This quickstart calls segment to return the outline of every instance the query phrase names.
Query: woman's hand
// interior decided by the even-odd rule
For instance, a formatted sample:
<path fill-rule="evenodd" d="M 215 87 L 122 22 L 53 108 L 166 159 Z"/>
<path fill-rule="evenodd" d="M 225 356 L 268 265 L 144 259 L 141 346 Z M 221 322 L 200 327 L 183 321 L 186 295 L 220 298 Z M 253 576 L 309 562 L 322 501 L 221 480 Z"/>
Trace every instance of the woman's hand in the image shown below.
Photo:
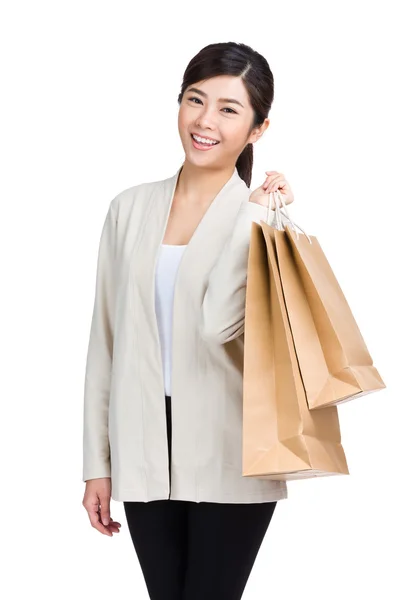
<path fill-rule="evenodd" d="M 286 205 L 291 204 L 294 200 L 294 196 L 290 187 L 283 174 L 275 171 L 266 171 L 267 177 L 264 183 L 259 187 L 254 190 L 250 196 L 249 201 L 255 202 L 264 206 L 268 206 L 269 202 L 269 193 L 278 190 L 283 197 L 283 199 Z M 272 194 L 271 205 L 272 210 L 276 209 L 274 198 Z M 278 197 L 279 206 L 282 206 L 282 203 Z"/>
<path fill-rule="evenodd" d="M 112 520 L 110 516 L 111 477 L 93 479 L 86 481 L 86 488 L 82 504 L 86 509 L 92 526 L 101 533 L 112 537 L 114 532 L 120 532 L 121 523 Z"/>

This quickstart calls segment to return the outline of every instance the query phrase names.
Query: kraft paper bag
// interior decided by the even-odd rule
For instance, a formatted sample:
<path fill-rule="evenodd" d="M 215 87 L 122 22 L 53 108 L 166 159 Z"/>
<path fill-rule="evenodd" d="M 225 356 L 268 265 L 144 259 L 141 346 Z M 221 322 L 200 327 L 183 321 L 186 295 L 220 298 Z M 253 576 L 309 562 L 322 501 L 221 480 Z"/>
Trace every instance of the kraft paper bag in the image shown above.
<path fill-rule="evenodd" d="M 376 368 L 346 299 L 323 251 L 315 236 L 299 234 L 286 223 L 284 230 L 275 230 L 277 259 L 287 311 L 309 408 L 311 410 L 340 404 L 384 388 L 385 384 Z M 262 222 L 266 229 L 272 226 Z"/>
<path fill-rule="evenodd" d="M 243 475 L 263 479 L 288 480 L 349 473 L 341 438 L 337 407 L 333 406 L 314 412 L 309 410 L 297 359 L 284 299 L 275 246 L 275 229 L 263 222 L 259 223 L 253 222 L 252 227 L 248 262 L 244 341 L 243 402 Z"/>

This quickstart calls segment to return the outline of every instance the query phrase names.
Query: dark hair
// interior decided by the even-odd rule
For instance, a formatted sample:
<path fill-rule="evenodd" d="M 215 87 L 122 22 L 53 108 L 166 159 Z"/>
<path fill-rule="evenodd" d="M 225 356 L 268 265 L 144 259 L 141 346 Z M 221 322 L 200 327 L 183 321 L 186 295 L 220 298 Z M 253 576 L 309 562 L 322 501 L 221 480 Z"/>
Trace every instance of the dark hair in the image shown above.
<path fill-rule="evenodd" d="M 267 60 L 260 54 L 244 43 L 227 42 L 207 45 L 191 59 L 184 73 L 181 89 L 178 99 L 179 106 L 186 88 L 198 82 L 222 75 L 240 76 L 249 96 L 251 105 L 254 111 L 254 118 L 248 133 L 255 127 L 261 125 L 268 116 L 274 97 L 274 79 Z M 236 164 L 237 171 L 248 187 L 250 187 L 252 177 L 253 159 L 253 144 L 249 143 L 239 155 Z"/>

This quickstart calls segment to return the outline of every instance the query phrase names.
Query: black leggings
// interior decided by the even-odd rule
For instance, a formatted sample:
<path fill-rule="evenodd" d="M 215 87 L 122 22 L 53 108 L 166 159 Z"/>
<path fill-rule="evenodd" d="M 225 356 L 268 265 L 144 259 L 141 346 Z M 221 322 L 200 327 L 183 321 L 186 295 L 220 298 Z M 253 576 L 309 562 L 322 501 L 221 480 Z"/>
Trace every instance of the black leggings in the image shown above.
<path fill-rule="evenodd" d="M 144 577 L 151 600 L 237 600 L 241 598 L 256 557 L 278 502 L 244 503 L 227 503 L 195 502 L 176 500 L 157 500 L 148 502 L 124 501 L 124 509 L 131 537 Z M 166 395 L 166 406 L 169 458 L 171 457 L 171 397 Z"/>

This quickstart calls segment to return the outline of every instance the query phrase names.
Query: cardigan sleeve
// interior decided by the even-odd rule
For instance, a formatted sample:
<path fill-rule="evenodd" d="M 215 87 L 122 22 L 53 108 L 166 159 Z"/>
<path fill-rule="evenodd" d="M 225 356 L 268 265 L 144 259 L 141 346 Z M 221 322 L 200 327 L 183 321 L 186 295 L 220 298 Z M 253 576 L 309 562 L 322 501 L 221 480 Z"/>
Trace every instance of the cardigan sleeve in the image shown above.
<path fill-rule="evenodd" d="M 255 202 L 247 201 L 243 202 L 238 212 L 232 233 L 227 240 L 220 256 L 210 273 L 207 287 L 202 304 L 200 318 L 200 333 L 205 340 L 223 344 L 240 336 L 244 331 L 246 292 L 247 270 L 252 223 L 262 220 L 267 222 L 267 207 Z M 282 221 L 285 225 L 288 220 L 286 216 L 282 214 Z"/>
<path fill-rule="evenodd" d="M 93 309 L 85 370 L 83 426 L 83 481 L 97 478 L 110 477 L 110 451 L 108 433 L 108 418 L 114 331 L 113 330 L 114 308 L 114 265 L 117 221 L 114 200 L 112 200 L 104 222 L 100 238 L 97 262 L 96 282 Z"/>

